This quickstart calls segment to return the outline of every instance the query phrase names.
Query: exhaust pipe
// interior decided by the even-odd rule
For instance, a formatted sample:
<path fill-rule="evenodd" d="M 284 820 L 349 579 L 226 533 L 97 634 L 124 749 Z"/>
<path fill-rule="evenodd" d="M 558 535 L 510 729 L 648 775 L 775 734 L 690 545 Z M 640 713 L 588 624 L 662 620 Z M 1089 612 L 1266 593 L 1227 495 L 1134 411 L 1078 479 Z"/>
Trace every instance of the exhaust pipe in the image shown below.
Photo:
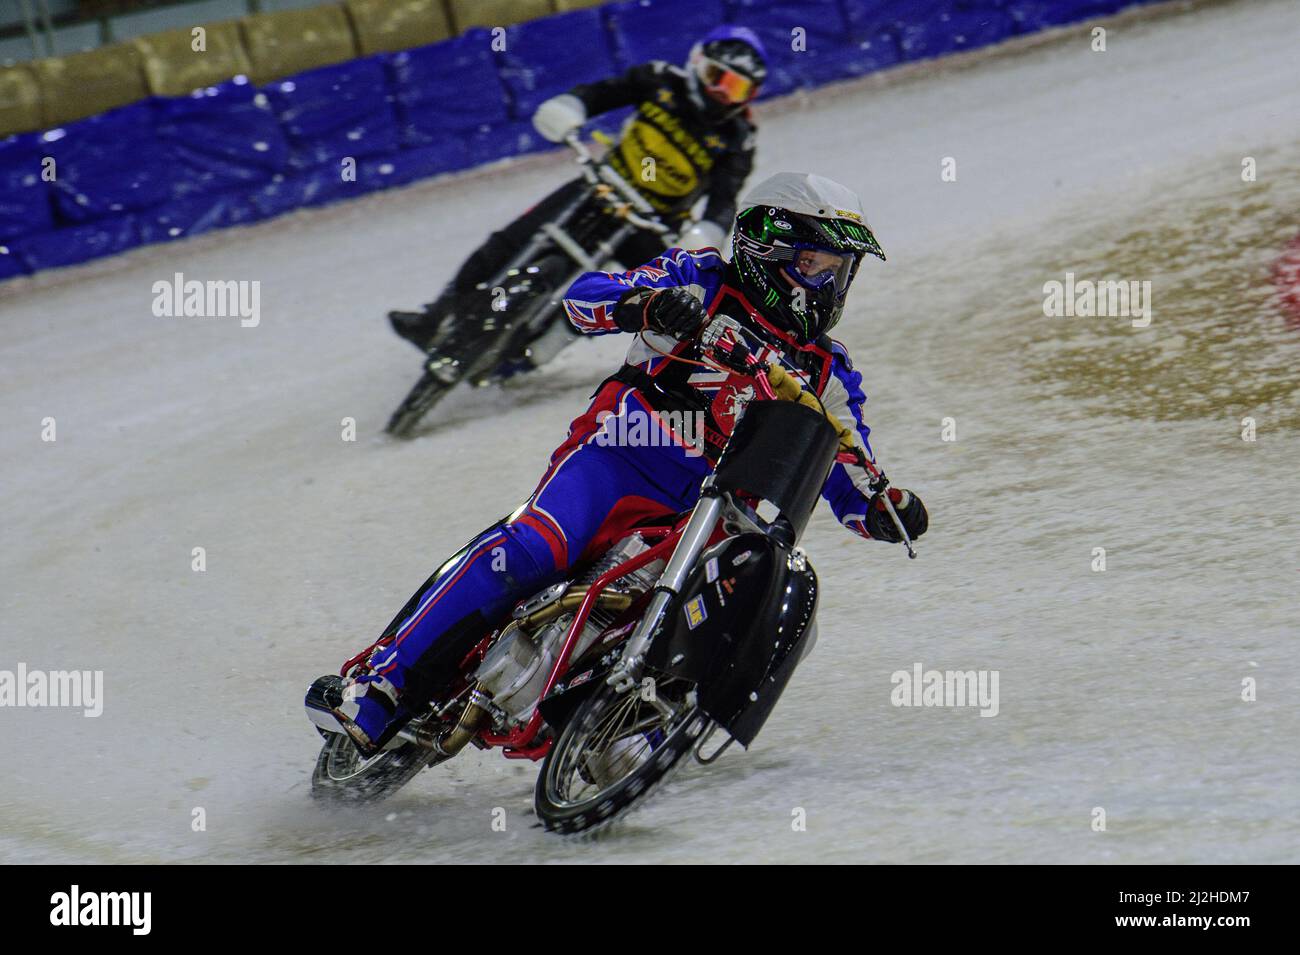
<path fill-rule="evenodd" d="M 541 607 L 532 613 L 518 620 L 519 625 L 527 630 L 532 630 L 555 619 L 563 613 L 576 610 L 586 597 L 589 587 L 581 587 L 569 591 L 559 598 Z M 614 612 L 623 612 L 634 602 L 634 597 L 627 594 L 603 592 L 596 598 L 596 607 Z"/>
<path fill-rule="evenodd" d="M 473 738 L 489 713 L 492 698 L 477 685 L 470 693 L 469 700 L 455 727 L 441 738 L 430 740 L 426 737 L 415 741 L 431 748 L 443 758 L 451 758 L 460 752 Z"/>

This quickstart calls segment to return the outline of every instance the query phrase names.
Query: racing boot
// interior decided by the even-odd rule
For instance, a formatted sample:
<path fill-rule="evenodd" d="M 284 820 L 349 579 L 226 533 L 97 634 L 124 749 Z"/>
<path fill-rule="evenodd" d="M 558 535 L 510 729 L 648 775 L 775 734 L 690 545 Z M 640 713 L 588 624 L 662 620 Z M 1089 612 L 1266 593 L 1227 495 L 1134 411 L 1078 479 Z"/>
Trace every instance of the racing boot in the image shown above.
<path fill-rule="evenodd" d="M 363 757 L 368 758 L 379 752 L 412 717 L 398 700 L 396 690 L 388 680 L 376 674 L 367 674 L 353 680 L 344 680 L 327 690 L 327 702 L 331 704 L 331 711 L 341 728 L 357 747 Z"/>

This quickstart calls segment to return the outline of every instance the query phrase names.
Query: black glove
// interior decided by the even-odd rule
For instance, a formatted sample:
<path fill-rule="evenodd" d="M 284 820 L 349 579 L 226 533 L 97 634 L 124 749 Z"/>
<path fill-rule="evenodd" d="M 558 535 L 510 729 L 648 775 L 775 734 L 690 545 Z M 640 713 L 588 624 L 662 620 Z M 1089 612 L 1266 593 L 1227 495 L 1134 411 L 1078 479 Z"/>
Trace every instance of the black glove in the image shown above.
<path fill-rule="evenodd" d="M 910 538 L 914 540 L 924 534 L 928 528 L 928 512 L 918 496 L 907 490 L 890 487 L 886 492 Z M 902 541 L 881 497 L 877 492 L 870 500 L 866 517 L 864 522 L 867 530 L 873 539 L 894 543 Z"/>
<path fill-rule="evenodd" d="M 614 312 L 614 322 L 625 332 L 639 332 L 645 329 L 666 334 L 681 340 L 689 340 L 709 319 L 708 312 L 700 301 L 684 287 L 670 287 L 655 290 L 637 289 L 624 295 Z"/>

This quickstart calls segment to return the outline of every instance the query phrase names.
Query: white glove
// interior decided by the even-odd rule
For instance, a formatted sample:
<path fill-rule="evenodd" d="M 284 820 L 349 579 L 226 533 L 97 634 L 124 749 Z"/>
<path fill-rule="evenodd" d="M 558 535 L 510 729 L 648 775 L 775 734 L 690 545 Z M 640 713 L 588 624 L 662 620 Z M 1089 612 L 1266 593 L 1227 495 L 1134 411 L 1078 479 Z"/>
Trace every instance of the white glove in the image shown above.
<path fill-rule="evenodd" d="M 553 142 L 561 142 L 569 132 L 581 126 L 587 119 L 586 108 L 579 98 L 571 94 L 563 94 L 544 101 L 537 109 L 533 117 L 533 123 L 540 135 Z"/>
<path fill-rule="evenodd" d="M 722 250 L 726 235 L 721 226 L 711 221 L 704 220 L 694 224 L 682 233 L 677 243 L 679 247 L 688 250 L 711 248 Z"/>

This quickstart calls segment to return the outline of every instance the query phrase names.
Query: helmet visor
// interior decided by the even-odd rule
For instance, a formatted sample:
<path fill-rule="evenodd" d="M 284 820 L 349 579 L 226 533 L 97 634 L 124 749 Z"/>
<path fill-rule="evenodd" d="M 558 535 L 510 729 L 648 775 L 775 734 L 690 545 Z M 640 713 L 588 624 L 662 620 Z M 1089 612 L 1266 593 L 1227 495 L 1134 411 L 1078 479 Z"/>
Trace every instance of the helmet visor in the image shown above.
<path fill-rule="evenodd" d="M 753 98 L 757 91 L 757 84 L 750 78 L 721 62 L 702 56 L 697 64 L 697 74 L 706 91 L 715 99 L 721 102 L 734 105 L 746 103 Z"/>

